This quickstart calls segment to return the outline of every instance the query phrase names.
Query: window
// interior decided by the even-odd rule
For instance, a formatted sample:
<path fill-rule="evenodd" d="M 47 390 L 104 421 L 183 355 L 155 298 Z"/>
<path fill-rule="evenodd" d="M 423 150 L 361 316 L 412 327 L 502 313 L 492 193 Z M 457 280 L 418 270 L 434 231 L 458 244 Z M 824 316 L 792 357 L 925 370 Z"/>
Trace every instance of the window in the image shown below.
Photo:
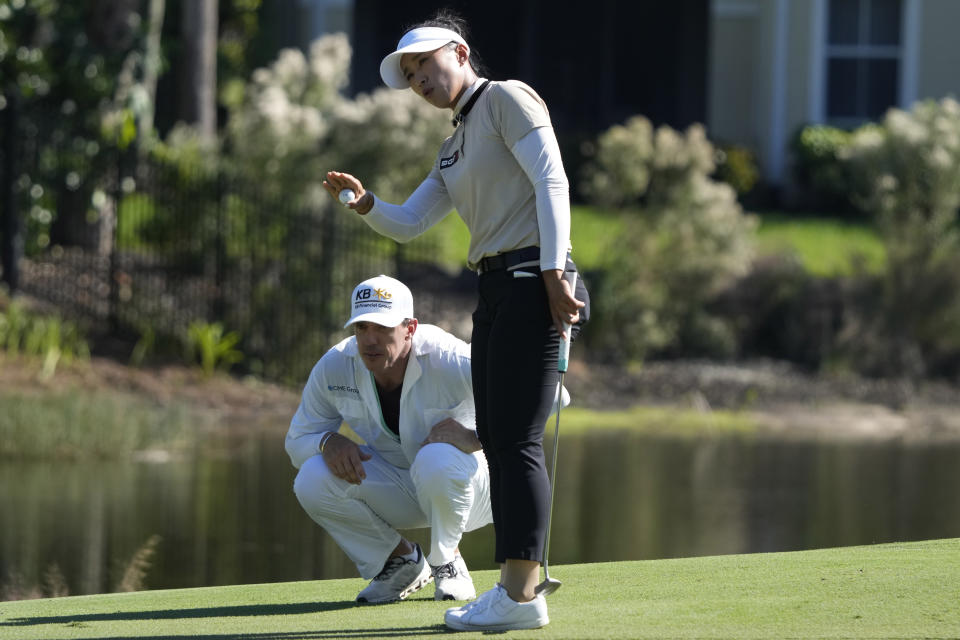
<path fill-rule="evenodd" d="M 900 68 L 902 61 L 901 33 L 902 13 L 902 0 L 829 0 L 826 58 L 827 87 L 826 114 L 828 121 L 839 126 L 855 126 L 866 120 L 879 119 L 889 107 L 898 105 Z"/>

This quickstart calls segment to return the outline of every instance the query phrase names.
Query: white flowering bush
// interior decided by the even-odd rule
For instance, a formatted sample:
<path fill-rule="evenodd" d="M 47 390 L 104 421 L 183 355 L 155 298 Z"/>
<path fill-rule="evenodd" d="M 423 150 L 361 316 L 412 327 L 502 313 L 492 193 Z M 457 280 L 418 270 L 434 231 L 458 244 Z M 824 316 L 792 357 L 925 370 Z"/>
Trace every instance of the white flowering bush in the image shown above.
<path fill-rule="evenodd" d="M 256 70 L 242 97 L 230 106 L 226 150 L 244 175 L 283 191 L 292 202 L 313 207 L 330 203 L 320 186 L 327 170 L 336 169 L 354 174 L 379 195 L 393 199 L 406 197 L 428 173 L 440 143 L 451 130 L 447 116 L 409 91 L 382 89 L 351 99 L 341 94 L 348 81 L 351 53 L 345 34 L 330 34 L 312 43 L 307 57 L 297 49 L 285 49 L 271 66 Z"/>
<path fill-rule="evenodd" d="M 314 41 L 306 55 L 298 49 L 283 50 L 272 64 L 254 72 L 246 86 L 229 85 L 221 96 L 229 114 L 212 158 L 181 130 L 152 152 L 167 174 L 176 172 L 180 181 L 169 195 L 178 200 L 167 207 L 162 194 L 152 204 L 157 222 L 188 241 L 170 246 L 189 246 L 192 262 L 185 266 L 198 273 L 217 269 L 223 279 L 224 326 L 243 328 L 245 354 L 270 353 L 270 359 L 255 365 L 270 377 L 302 378 L 342 324 L 342 302 L 359 279 L 393 267 L 397 251 L 393 242 L 368 229 L 359 217 L 332 200 L 322 186 L 327 171 L 340 170 L 356 175 L 367 188 L 388 199 L 401 202 L 430 171 L 441 142 L 451 131 L 449 117 L 409 91 L 378 90 L 352 99 L 342 92 L 348 83 L 351 52 L 346 36 L 334 33 Z M 189 160 L 201 157 L 211 172 L 196 172 Z M 408 257 L 429 240 L 406 250 Z M 167 211 L 182 211 L 181 217 L 165 215 Z"/>
<path fill-rule="evenodd" d="M 647 119 L 638 116 L 600 135 L 594 156 L 585 168 L 582 190 L 594 204 L 626 210 L 627 234 L 614 239 L 594 297 L 596 330 L 589 333 L 620 357 L 636 359 L 652 354 L 675 352 L 727 355 L 735 349 L 734 329 L 706 311 L 707 304 L 732 282 L 747 272 L 753 255 L 752 239 L 755 220 L 743 212 L 730 185 L 713 180 L 715 151 L 702 126 L 696 125 L 681 133 L 664 126 L 654 130 Z"/>
<path fill-rule="evenodd" d="M 368 95 L 359 95 L 355 100 L 339 102 L 332 111 L 332 127 L 326 140 L 329 168 L 337 168 L 356 175 L 370 189 L 386 200 L 395 202 L 404 200 L 429 172 L 437 154 L 440 144 L 452 131 L 448 114 L 434 107 L 411 91 L 399 91 L 381 88 Z"/>
<path fill-rule="evenodd" d="M 869 125 L 854 131 L 849 145 L 840 151 L 840 158 L 846 164 L 853 179 L 853 197 L 857 205 L 874 215 L 886 244 L 887 268 L 880 281 L 867 285 L 856 316 L 847 329 L 846 342 L 856 367 L 872 373 L 915 376 L 927 373 L 958 373 L 957 359 L 960 355 L 960 230 L 957 225 L 960 202 L 960 104 L 952 98 L 918 103 L 909 111 L 891 109 L 880 125 Z"/>
<path fill-rule="evenodd" d="M 316 156 L 322 148 L 322 143 L 330 128 L 330 111 L 343 99 L 340 95 L 348 80 L 350 49 L 343 33 L 320 38 L 311 46 L 308 59 L 299 49 L 284 49 L 272 66 L 256 70 L 241 99 L 230 106 L 227 133 L 231 154 L 242 161 L 263 163 L 263 168 L 271 175 L 277 175 L 290 160 L 300 161 L 299 156 Z"/>
<path fill-rule="evenodd" d="M 854 132 L 848 145 L 840 151 L 840 158 L 849 165 L 854 177 L 854 198 L 859 206 L 877 216 L 884 230 L 898 234 L 901 226 L 913 226 L 916 222 L 939 235 L 940 231 L 953 226 L 960 203 L 960 104 L 951 97 L 938 101 L 919 102 L 910 112 L 891 108 L 880 125 L 868 125 Z"/>

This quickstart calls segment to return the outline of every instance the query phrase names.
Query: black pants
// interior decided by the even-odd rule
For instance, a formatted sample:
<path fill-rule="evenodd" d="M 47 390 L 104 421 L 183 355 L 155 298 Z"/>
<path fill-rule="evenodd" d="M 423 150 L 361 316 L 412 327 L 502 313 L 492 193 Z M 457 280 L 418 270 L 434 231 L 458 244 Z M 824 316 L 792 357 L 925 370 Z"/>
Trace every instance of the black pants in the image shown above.
<path fill-rule="evenodd" d="M 479 303 L 473 315 L 472 350 L 472 379 L 476 406 L 477 432 L 489 465 L 492 509 L 496 540 L 495 561 L 502 564 L 507 558 L 541 561 L 548 516 L 550 489 L 542 444 L 546 420 L 553 411 L 559 376 L 557 369 L 560 339 L 551 321 L 545 287 L 537 269 L 535 277 L 515 277 L 513 271 L 497 270 L 479 275 Z M 576 298 L 588 303 L 580 312 L 581 320 L 571 333 L 576 334 L 589 315 L 589 296 L 579 278 Z M 576 268 L 568 261 L 567 270 Z"/>

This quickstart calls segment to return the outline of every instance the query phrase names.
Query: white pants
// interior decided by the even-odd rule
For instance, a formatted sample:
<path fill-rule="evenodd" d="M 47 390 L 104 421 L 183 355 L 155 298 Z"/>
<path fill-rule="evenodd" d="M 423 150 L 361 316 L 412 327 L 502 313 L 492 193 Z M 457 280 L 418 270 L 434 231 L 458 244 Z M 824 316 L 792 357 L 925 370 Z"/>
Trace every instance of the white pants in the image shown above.
<path fill-rule="evenodd" d="M 431 528 L 431 545 L 427 560 L 434 567 L 453 561 L 462 534 L 492 522 L 487 463 L 482 452 L 467 454 L 447 443 L 430 443 L 420 449 L 410 469 L 401 469 L 390 464 L 369 447 L 360 447 L 374 457 L 362 463 L 367 477 L 358 486 L 332 475 L 320 454 L 309 458 L 302 466 L 294 482 L 294 491 L 300 503 L 312 519 L 325 529 L 355 564 L 363 579 L 372 579 L 381 571 L 389 556 L 402 538 L 396 529 L 414 529 L 427 527 Z"/>

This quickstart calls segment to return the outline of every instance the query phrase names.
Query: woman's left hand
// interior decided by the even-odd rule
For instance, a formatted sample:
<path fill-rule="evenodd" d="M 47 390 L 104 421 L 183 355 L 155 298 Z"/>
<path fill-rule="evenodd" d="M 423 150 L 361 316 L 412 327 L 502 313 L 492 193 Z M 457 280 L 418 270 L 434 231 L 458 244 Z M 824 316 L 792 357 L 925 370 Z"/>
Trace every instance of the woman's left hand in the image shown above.
<path fill-rule="evenodd" d="M 575 292 L 570 290 L 570 285 L 563 277 L 563 271 L 558 269 L 542 271 L 542 275 L 547 294 L 551 314 L 556 330 L 567 341 L 569 337 L 564 329 L 564 325 L 573 325 L 579 321 L 579 309 L 585 306 L 584 302 L 577 300 L 574 295 Z"/>

